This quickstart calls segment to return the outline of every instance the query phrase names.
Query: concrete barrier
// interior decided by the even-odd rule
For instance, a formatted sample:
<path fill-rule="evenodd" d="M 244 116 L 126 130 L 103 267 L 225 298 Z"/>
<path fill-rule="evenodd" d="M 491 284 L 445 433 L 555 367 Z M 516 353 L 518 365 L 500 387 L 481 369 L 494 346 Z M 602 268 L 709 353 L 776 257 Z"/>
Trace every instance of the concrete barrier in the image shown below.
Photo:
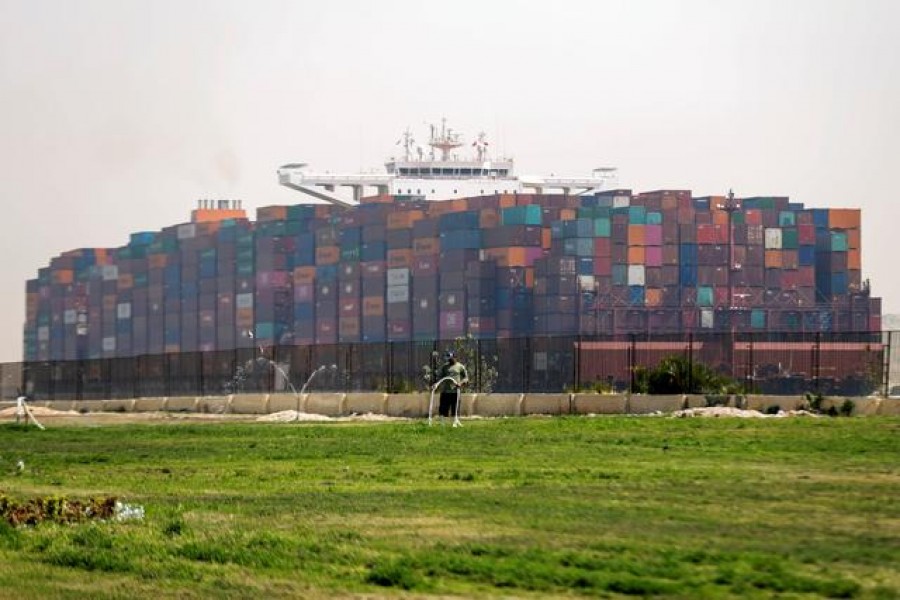
<path fill-rule="evenodd" d="M 571 402 L 572 414 L 586 415 L 587 414 L 626 414 L 627 396 L 622 394 L 573 394 Z"/>
<path fill-rule="evenodd" d="M 749 410 L 754 410 L 762 412 L 767 412 L 772 406 L 784 411 L 797 410 L 809 404 L 804 396 L 780 396 L 758 395 L 746 396 L 746 408 Z"/>
<path fill-rule="evenodd" d="M 303 411 L 303 402 L 304 398 L 290 393 L 269 394 L 268 413 L 276 413 L 291 410 L 298 410 Z"/>
<path fill-rule="evenodd" d="M 196 409 L 199 413 L 210 414 L 223 414 L 229 412 L 231 396 L 202 396 L 197 398 L 197 404 Z"/>
<path fill-rule="evenodd" d="M 393 394 L 388 396 L 385 405 L 385 414 L 390 416 L 416 418 L 426 417 L 428 412 L 428 405 L 430 397 L 430 393 L 423 393 Z M 437 407 L 435 407 L 435 412 L 437 411 Z M 435 401 L 437 404 L 437 397 Z"/>
<path fill-rule="evenodd" d="M 344 410 L 348 413 L 364 414 L 369 413 L 382 414 L 386 414 L 386 400 L 389 394 L 383 393 L 347 393 L 344 403 Z"/>
<path fill-rule="evenodd" d="M 103 400 L 102 409 L 105 412 L 133 412 L 135 403 L 134 399 L 112 399 L 108 400 Z"/>
<path fill-rule="evenodd" d="M 42 404 L 43 406 L 52 410 L 63 411 L 67 411 L 78 410 L 75 406 L 75 402 L 71 400 L 50 400 L 52 401 L 47 401 Z M 30 402 L 29 405 L 33 405 Z"/>
<path fill-rule="evenodd" d="M 236 394 L 231 399 L 229 411 L 234 414 L 268 414 L 268 406 L 269 394 L 262 394 Z"/>
<path fill-rule="evenodd" d="M 633 395 L 629 398 L 627 410 L 629 414 L 650 414 L 658 412 L 669 413 L 682 410 L 685 404 L 684 396 L 679 394 L 675 395 L 644 395 Z"/>
<path fill-rule="evenodd" d="M 163 410 L 170 412 L 196 412 L 197 404 L 197 397 L 186 396 L 184 397 L 167 397 Z"/>
<path fill-rule="evenodd" d="M 517 416 L 521 414 L 521 406 L 524 394 L 479 394 L 475 397 L 472 409 L 472 414 L 487 417 L 510 416 Z"/>
<path fill-rule="evenodd" d="M 330 416 L 340 416 L 346 414 L 344 407 L 345 393 L 312 393 L 307 395 L 305 412 Z"/>
<path fill-rule="evenodd" d="M 525 415 L 532 414 L 566 415 L 570 413 L 571 409 L 571 394 L 525 394 L 522 403 L 521 414 Z"/>
<path fill-rule="evenodd" d="M 160 397 L 148 397 L 144 398 L 136 398 L 134 404 L 134 410 L 137 412 L 154 412 L 163 411 L 165 408 L 166 398 Z"/>
<path fill-rule="evenodd" d="M 54 410 L 71 410 L 73 409 L 79 412 L 102 412 L 105 400 L 79 400 L 73 402 L 71 408 L 67 409 L 58 409 L 54 408 Z"/>
<path fill-rule="evenodd" d="M 900 399 L 892 398 L 884 398 L 881 402 L 877 414 L 880 416 L 900 416 Z"/>
<path fill-rule="evenodd" d="M 684 402 L 685 408 L 691 409 L 692 408 L 704 408 L 708 406 L 708 402 L 705 395 L 697 394 L 689 394 L 684 396 Z"/>

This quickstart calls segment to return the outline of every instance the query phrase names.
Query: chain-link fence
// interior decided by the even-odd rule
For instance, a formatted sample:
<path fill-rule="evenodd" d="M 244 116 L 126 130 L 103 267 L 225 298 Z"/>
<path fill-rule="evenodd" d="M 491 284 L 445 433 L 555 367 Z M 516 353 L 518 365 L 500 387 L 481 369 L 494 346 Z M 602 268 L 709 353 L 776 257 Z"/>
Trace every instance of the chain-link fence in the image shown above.
<path fill-rule="evenodd" d="M 692 365 L 703 365 L 747 392 L 773 394 L 867 395 L 900 392 L 900 336 L 895 332 L 855 333 L 763 333 L 591 336 L 551 336 L 482 340 L 471 339 L 248 348 L 224 351 L 153 355 L 119 358 L 0 364 L 4 399 L 24 393 L 35 399 L 96 399 L 279 392 L 300 393 L 306 385 L 310 391 L 379 391 L 396 393 L 426 390 L 442 361 L 442 351 L 453 348 L 469 369 L 472 391 L 523 392 L 560 392 L 589 389 L 635 392 L 635 373 L 656 367 L 664 358 L 676 356 Z"/>

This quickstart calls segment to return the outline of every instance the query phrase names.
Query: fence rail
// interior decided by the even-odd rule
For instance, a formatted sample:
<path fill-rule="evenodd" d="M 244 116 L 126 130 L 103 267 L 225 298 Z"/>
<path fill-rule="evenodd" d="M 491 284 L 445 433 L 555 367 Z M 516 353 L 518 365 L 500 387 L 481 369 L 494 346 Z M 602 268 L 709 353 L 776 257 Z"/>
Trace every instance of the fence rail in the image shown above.
<path fill-rule="evenodd" d="M 602 387 L 619 391 L 634 390 L 636 373 L 642 368 L 653 368 L 664 358 L 675 355 L 706 366 L 740 384 L 746 391 L 778 395 L 816 392 L 825 395 L 887 395 L 900 390 L 898 332 L 863 332 L 855 333 L 728 333 L 671 335 L 551 336 L 482 340 L 475 339 L 244 348 L 227 351 L 180 353 L 114 358 L 0 364 L 3 399 L 24 393 L 35 399 L 95 399 L 298 391 L 318 367 L 335 365 L 318 373 L 311 388 L 320 391 L 377 391 L 400 392 L 426 390 L 445 350 L 453 347 L 469 370 L 473 391 L 522 392 L 556 392 Z"/>

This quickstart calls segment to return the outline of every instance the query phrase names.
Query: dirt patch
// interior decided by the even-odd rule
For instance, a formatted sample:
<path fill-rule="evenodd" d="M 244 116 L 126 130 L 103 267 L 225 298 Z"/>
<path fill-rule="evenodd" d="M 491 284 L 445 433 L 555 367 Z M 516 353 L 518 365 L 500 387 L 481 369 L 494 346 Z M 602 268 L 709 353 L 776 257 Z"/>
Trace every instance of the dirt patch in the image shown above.
<path fill-rule="evenodd" d="M 701 408 L 694 408 L 677 411 L 671 414 L 672 417 L 695 417 L 718 418 L 722 417 L 745 418 L 776 418 L 799 417 L 816 417 L 820 416 L 805 410 L 778 411 L 778 413 L 770 414 L 754 410 L 747 410 L 729 407 L 705 407 Z"/>

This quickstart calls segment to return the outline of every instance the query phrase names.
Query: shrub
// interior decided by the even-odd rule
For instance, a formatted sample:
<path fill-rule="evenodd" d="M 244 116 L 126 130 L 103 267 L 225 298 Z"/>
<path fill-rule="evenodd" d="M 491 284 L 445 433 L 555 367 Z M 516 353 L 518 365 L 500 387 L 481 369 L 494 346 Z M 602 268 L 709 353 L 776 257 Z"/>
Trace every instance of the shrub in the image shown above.
<path fill-rule="evenodd" d="M 636 389 L 639 393 L 660 394 L 696 394 L 725 395 L 741 392 L 740 386 L 731 379 L 714 371 L 709 367 L 701 363 L 691 362 L 683 355 L 673 355 L 662 359 L 656 367 L 650 368 L 640 366 L 635 368 L 635 377 Z"/>

